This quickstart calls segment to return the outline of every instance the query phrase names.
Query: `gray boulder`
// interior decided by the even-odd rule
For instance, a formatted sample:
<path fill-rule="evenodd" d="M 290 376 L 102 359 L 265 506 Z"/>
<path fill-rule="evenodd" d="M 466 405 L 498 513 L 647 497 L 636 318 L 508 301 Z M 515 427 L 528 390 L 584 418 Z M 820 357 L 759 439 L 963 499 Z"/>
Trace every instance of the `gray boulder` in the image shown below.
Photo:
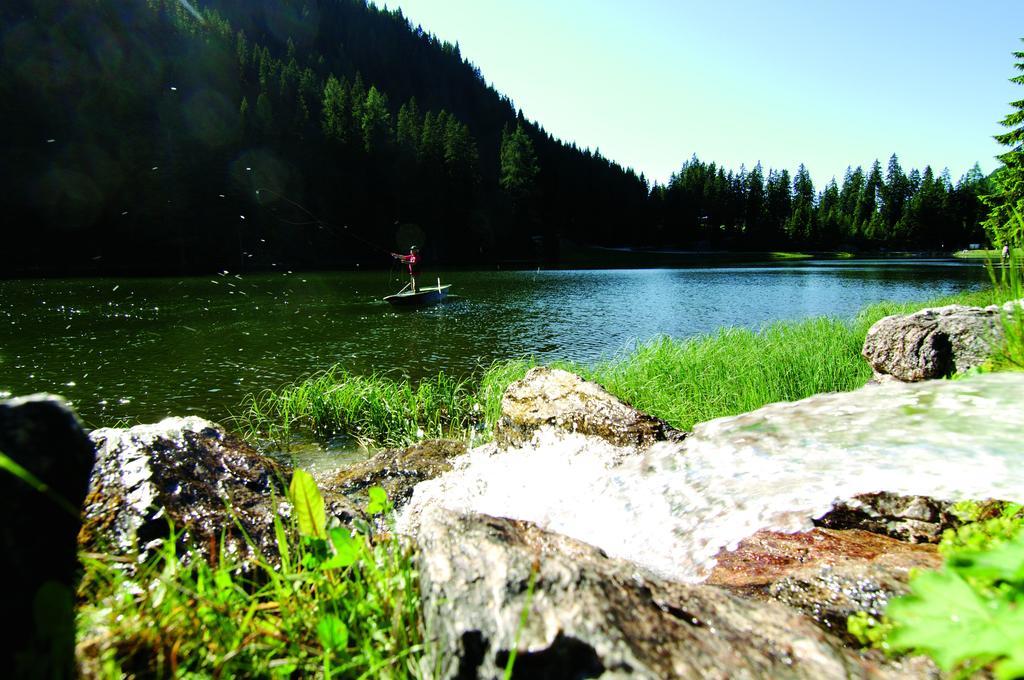
<path fill-rule="evenodd" d="M 168 418 L 156 424 L 135 426 L 129 429 L 104 428 L 91 433 L 97 448 L 97 463 L 92 476 L 80 540 L 84 549 L 119 554 L 147 553 L 161 546 L 173 524 L 180 545 L 194 547 L 206 560 L 215 558 L 223 537 L 224 550 L 243 563 L 259 556 L 274 560 L 277 548 L 273 527 L 274 514 L 291 512 L 285 496 L 291 473 L 209 421 L 194 416 Z M 359 514 L 344 498 L 328 498 L 328 510 L 344 522 Z"/>
<path fill-rule="evenodd" d="M 523 522 L 480 515 L 465 515 L 434 508 L 424 514 L 417 539 L 420 576 L 428 635 L 438 658 L 426 658 L 427 670 L 446 678 L 501 678 L 512 649 L 517 649 L 513 678 L 544 678 L 635 677 L 644 678 L 864 678 L 921 677 L 920 672 L 887 665 L 859 656 L 798 612 L 777 603 L 747 599 L 715 586 L 672 583 L 650 576 L 626 561 L 609 559 L 596 548 Z"/>
<path fill-rule="evenodd" d="M 1003 339 L 1002 314 L 1009 312 L 1021 302 L 1010 302 L 1001 309 L 994 305 L 985 308 L 956 305 L 922 310 L 909 315 L 896 315 L 883 318 L 874 324 L 867 333 L 862 352 L 874 371 L 876 380 L 894 379 L 909 382 L 946 377 L 981 365 L 993 356 Z"/>
<path fill-rule="evenodd" d="M 80 525 L 79 511 L 87 491 L 94 458 L 93 447 L 74 413 L 60 397 L 43 394 L 0 402 L 0 451 L 47 487 L 41 491 L 7 470 L 0 470 L 0 572 L 8 587 L 4 597 L 5 615 L 12 626 L 0 639 L 0 675 L 7 677 L 72 677 L 74 655 L 74 627 L 73 596 L 78 572 L 77 537 Z"/>
<path fill-rule="evenodd" d="M 502 399 L 502 414 L 495 428 L 495 439 L 500 447 L 515 446 L 529 441 L 538 429 L 547 427 L 601 438 L 617 446 L 644 448 L 655 442 L 670 439 L 682 439 L 683 434 L 670 428 L 665 422 L 636 410 L 611 395 L 600 386 L 565 370 L 537 367 L 530 370 L 522 380 L 515 382 L 508 387 Z"/>

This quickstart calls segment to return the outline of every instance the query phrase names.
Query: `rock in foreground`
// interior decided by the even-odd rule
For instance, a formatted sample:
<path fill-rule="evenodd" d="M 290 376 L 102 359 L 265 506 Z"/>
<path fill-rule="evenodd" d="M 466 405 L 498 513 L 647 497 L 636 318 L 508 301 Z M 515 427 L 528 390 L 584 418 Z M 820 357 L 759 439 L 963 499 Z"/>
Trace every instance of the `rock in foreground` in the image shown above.
<path fill-rule="evenodd" d="M 418 485 L 398 524 L 414 535 L 417 513 L 435 504 L 462 513 L 477 513 L 525 520 L 599 547 L 612 557 L 632 560 L 665 578 L 696 582 L 707 576 L 721 547 L 734 546 L 759 530 L 807 531 L 840 500 L 884 490 L 906 497 L 921 496 L 937 499 L 1024 498 L 1024 469 L 1019 464 L 1020 442 L 1017 423 L 1024 421 L 1024 373 L 999 373 L 956 380 L 872 386 L 851 392 L 819 395 L 797 402 L 773 404 L 746 414 L 703 423 L 683 442 L 659 442 L 639 454 L 631 447 L 615 447 L 604 440 L 546 428 L 526 445 L 516 448 L 480 447 L 453 461 L 452 471 Z M 907 535 L 941 531 L 941 506 L 911 500 L 875 511 L 878 524 Z"/>
<path fill-rule="evenodd" d="M 0 402 L 0 451 L 49 488 L 49 494 L 38 490 L 7 470 L 0 470 L 0 573 L 8 587 L 4 595 L 4 614 L 11 628 L 0 638 L 0 674 L 4 677 L 70 677 L 74 654 L 74 627 L 73 596 L 78 568 L 76 537 L 80 526 L 79 510 L 87 492 L 94 456 L 93 447 L 74 413 L 60 397 L 37 395 Z M 26 654 L 16 671 L 15 655 Z"/>
<path fill-rule="evenodd" d="M 842 638 L 847 637 L 846 619 L 860 610 L 878 617 L 882 614 L 889 599 L 908 592 L 907 584 L 911 569 L 938 569 L 943 561 L 934 546 L 912 544 L 862 530 L 835 530 L 816 528 L 808 532 L 788 533 L 761 531 L 746 539 L 733 551 L 722 550 L 717 557 L 717 565 L 705 583 L 725 586 L 736 592 L 762 599 L 778 601 L 803 612 L 827 630 Z"/>
<path fill-rule="evenodd" d="M 154 425 L 142 425 L 127 429 L 106 428 L 94 431 L 91 436 L 97 447 L 97 462 L 91 480 L 80 541 L 84 549 L 121 554 L 145 553 L 159 546 L 168 535 L 170 521 L 183 545 L 194 545 L 207 557 L 217 550 L 223 535 L 225 550 L 242 560 L 261 555 L 272 559 L 277 549 L 272 520 L 276 513 L 290 511 L 285 496 L 290 473 L 213 423 L 194 416 L 185 418 L 168 418 Z M 328 510 L 344 521 L 358 512 L 343 499 L 328 498 Z"/>
<path fill-rule="evenodd" d="M 747 600 L 715 586 L 670 583 L 645 574 L 628 562 L 610 559 L 594 547 L 540 529 L 529 523 L 483 516 L 469 516 L 434 508 L 425 514 L 417 540 L 427 630 L 435 639 L 440 658 L 426 661 L 445 678 L 501 678 L 511 649 L 518 643 L 514 678 L 549 678 L 632 677 L 641 678 L 881 678 L 902 676 L 900 668 L 879 666 L 854 654 L 800 613 L 776 603 Z"/>

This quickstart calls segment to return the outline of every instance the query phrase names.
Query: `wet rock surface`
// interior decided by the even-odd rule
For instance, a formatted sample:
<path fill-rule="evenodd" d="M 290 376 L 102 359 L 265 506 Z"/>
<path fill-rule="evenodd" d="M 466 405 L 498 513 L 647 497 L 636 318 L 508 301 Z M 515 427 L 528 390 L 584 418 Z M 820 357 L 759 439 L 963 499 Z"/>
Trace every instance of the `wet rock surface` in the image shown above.
<path fill-rule="evenodd" d="M 389 500 L 397 507 L 402 506 L 412 496 L 414 485 L 452 470 L 451 459 L 467 452 L 466 443 L 450 440 L 426 440 L 404 449 L 392 449 L 381 452 L 369 459 L 319 479 L 323 490 L 343 495 L 360 507 L 364 507 L 367 501 L 367 490 L 373 486 L 381 486 L 387 492 Z"/>
<path fill-rule="evenodd" d="M 453 470 L 420 484 L 399 517 L 399 529 L 415 534 L 416 513 L 436 505 L 455 511 L 520 519 L 597 546 L 613 557 L 631 560 L 668 579 L 695 582 L 706 578 L 721 547 L 735 545 L 762 529 L 791 532 L 812 530 L 815 518 L 828 527 L 867 529 L 918 541 L 934 541 L 946 524 L 946 500 L 987 498 L 1024 499 L 1024 470 L 1019 463 L 1020 439 L 1012 423 L 1024 421 L 1024 372 L 968 376 L 959 380 L 877 385 L 846 393 L 816 395 L 798 402 L 772 404 L 746 414 L 698 424 L 683 442 L 657 442 L 644 450 L 615 446 L 603 439 L 544 427 L 526 444 L 518 447 L 480 446 L 453 461 Z M 858 517 L 848 507 L 845 519 L 835 509 L 836 498 L 859 499 Z M 886 488 L 890 495 L 872 493 Z"/>
<path fill-rule="evenodd" d="M 0 401 L 0 451 L 48 487 L 52 495 L 41 492 L 6 470 L 0 471 L 0 572 L 8 587 L 4 595 L 4 613 L 12 626 L 0 639 L 0 676 L 13 677 L 16 655 L 32 650 L 29 667 L 21 666 L 15 674 L 22 677 L 70 677 L 74 646 L 74 618 L 72 604 L 78 566 L 76 538 L 81 524 L 77 513 L 85 497 L 94 460 L 94 449 L 79 421 L 63 399 L 47 394 Z M 46 618 L 37 618 L 35 603 Z"/>
<path fill-rule="evenodd" d="M 814 522 L 816 526 L 837 529 L 861 529 L 912 543 L 938 543 L 946 529 L 958 527 L 962 522 L 951 512 L 952 502 L 921 496 L 907 496 L 886 492 L 859 495 L 836 504 L 833 509 Z"/>
<path fill-rule="evenodd" d="M 717 565 L 705 583 L 723 586 L 747 596 L 780 602 L 806 614 L 824 628 L 842 638 L 848 638 L 845 619 L 859 611 L 881 616 L 890 598 L 908 593 L 907 583 L 911 569 L 938 569 L 943 561 L 934 546 L 913 544 L 861 530 L 839 530 L 816 528 L 807 532 L 789 533 L 761 531 L 746 539 L 733 551 L 722 550 L 717 557 Z"/>
<path fill-rule="evenodd" d="M 596 548 L 523 522 L 480 515 L 466 515 L 435 508 L 424 514 L 417 541 L 427 629 L 438 644 L 439 659 L 425 660 L 445 678 L 499 678 L 519 634 L 514 678 L 631 677 L 644 678 L 850 678 L 921 677 L 920 669 L 885 666 L 857 655 L 797 611 L 777 603 L 744 598 L 717 586 L 672 583 L 647 575 L 626 561 L 609 559 Z"/>
<path fill-rule="evenodd" d="M 91 480 L 80 541 L 84 549 L 132 555 L 136 548 L 145 552 L 156 547 L 168 536 L 170 520 L 183 545 L 196 545 L 207 558 L 225 536 L 224 549 L 242 560 L 254 557 L 254 551 L 269 557 L 277 553 L 272 520 L 276 513 L 288 514 L 290 509 L 285 496 L 290 473 L 215 424 L 197 417 L 168 418 L 159 423 L 124 429 L 106 428 L 94 431 L 91 436 L 97 447 L 97 462 Z M 326 497 L 329 512 L 343 521 L 359 513 L 345 498 Z M 243 531 L 255 545 L 251 545 L 243 538 Z"/>
<path fill-rule="evenodd" d="M 566 371 L 541 367 L 530 369 L 525 377 L 509 386 L 502 399 L 502 414 L 495 428 L 495 439 L 499 446 L 515 446 L 529 441 L 537 430 L 543 427 L 550 427 L 569 432 L 598 437 L 618 446 L 646 447 L 657 441 L 683 438 L 683 433 L 674 430 L 661 420 L 640 412 L 614 397 L 598 385 Z"/>
<path fill-rule="evenodd" d="M 909 382 L 945 377 L 979 366 L 989 359 L 1002 340 L 1003 332 L 999 307 L 994 305 L 985 308 L 951 305 L 943 307 L 927 309 L 911 314 L 885 317 L 874 324 L 867 333 L 862 352 L 874 371 L 876 379 L 893 379 Z M 1007 312 L 1020 303 L 1006 303 L 1003 309 Z"/>

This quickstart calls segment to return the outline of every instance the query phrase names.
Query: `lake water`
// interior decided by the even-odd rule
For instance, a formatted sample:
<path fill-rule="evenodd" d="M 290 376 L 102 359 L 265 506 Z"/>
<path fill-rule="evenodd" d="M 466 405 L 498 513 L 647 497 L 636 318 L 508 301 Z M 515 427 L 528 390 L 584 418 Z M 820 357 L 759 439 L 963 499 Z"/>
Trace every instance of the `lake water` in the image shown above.
<path fill-rule="evenodd" d="M 415 379 L 442 371 L 464 376 L 495 360 L 525 356 L 593 362 L 628 350 L 634 343 L 662 334 L 682 338 L 728 326 L 758 327 L 768 322 L 824 315 L 848 317 L 867 304 L 881 300 L 918 300 L 984 285 L 988 278 L 980 265 L 949 260 L 850 260 L 757 266 L 669 269 L 566 271 L 454 272 L 442 274 L 457 297 L 442 305 L 420 310 L 395 309 L 380 299 L 403 285 L 388 272 L 238 275 L 233 273 L 182 279 L 0 280 L 0 393 L 16 395 L 44 391 L 65 395 L 91 428 L 127 421 L 150 422 L 169 415 L 197 414 L 218 421 L 230 415 L 248 393 L 281 386 L 339 362 L 356 373 L 379 373 Z"/>

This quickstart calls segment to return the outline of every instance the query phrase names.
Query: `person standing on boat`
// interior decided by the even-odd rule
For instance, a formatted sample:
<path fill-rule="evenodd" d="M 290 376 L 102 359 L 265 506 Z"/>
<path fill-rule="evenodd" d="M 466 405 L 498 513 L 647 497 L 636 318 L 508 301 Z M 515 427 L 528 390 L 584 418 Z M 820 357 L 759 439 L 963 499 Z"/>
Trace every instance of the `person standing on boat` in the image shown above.
<path fill-rule="evenodd" d="M 409 255 L 403 255 L 396 253 L 392 253 L 392 256 L 407 265 L 411 281 L 411 288 L 413 293 L 416 293 L 416 278 L 418 274 L 418 265 L 419 259 L 418 255 L 419 249 L 414 245 L 410 247 Z"/>

